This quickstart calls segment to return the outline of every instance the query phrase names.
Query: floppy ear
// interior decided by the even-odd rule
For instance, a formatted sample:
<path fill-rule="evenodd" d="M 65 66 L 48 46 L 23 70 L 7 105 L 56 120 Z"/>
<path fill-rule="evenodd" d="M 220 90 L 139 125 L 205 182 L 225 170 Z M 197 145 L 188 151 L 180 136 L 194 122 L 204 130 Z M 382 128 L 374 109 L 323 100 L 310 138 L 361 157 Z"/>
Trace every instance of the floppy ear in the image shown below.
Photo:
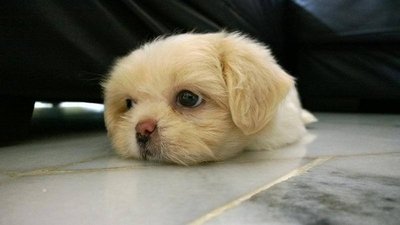
<path fill-rule="evenodd" d="M 294 84 L 293 78 L 284 71 L 276 62 L 266 47 L 246 37 L 236 33 L 231 34 L 226 34 L 222 41 L 220 52 L 220 57 L 224 78 L 227 86 L 229 105 L 233 121 L 246 135 L 254 134 L 264 128 L 273 117 L 280 103 L 285 97 L 290 89 Z"/>

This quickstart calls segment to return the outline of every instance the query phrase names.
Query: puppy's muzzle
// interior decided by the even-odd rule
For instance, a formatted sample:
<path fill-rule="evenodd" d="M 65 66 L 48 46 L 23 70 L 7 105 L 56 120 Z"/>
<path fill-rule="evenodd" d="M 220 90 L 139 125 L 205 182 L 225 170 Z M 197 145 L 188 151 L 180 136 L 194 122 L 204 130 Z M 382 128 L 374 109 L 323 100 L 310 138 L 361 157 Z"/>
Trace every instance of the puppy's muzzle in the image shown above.
<path fill-rule="evenodd" d="M 135 128 L 136 130 L 136 136 L 137 142 L 140 147 L 141 154 L 144 159 L 148 156 L 154 155 L 152 153 L 148 145 L 157 127 L 157 121 L 150 119 L 146 119 L 148 120 L 141 121 L 137 124 Z"/>

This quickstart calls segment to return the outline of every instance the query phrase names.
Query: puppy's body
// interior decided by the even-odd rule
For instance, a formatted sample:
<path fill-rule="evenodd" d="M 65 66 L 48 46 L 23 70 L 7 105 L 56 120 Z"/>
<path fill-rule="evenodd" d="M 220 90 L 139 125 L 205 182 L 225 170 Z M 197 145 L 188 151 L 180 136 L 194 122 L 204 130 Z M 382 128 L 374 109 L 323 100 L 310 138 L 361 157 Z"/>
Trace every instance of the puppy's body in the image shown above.
<path fill-rule="evenodd" d="M 211 34 L 184 34 L 156 40 L 140 48 L 117 62 L 104 86 L 105 90 L 105 120 L 109 135 L 117 152 L 126 157 L 130 157 L 166 161 L 187 165 L 206 161 L 221 160 L 232 156 L 245 149 L 272 149 L 298 140 L 305 132 L 304 124 L 315 119 L 312 115 L 302 110 L 292 78 L 282 70 L 265 47 L 239 34 L 213 33 Z"/>
<path fill-rule="evenodd" d="M 297 90 L 293 87 L 288 94 L 279 107 L 277 112 L 275 116 L 267 126 L 259 133 L 255 135 L 253 139 L 249 143 L 247 149 L 250 150 L 268 150 L 278 148 L 285 145 L 295 142 L 305 134 L 306 130 L 304 125 L 318 121 L 315 117 L 306 110 L 302 109 L 297 92 Z"/>

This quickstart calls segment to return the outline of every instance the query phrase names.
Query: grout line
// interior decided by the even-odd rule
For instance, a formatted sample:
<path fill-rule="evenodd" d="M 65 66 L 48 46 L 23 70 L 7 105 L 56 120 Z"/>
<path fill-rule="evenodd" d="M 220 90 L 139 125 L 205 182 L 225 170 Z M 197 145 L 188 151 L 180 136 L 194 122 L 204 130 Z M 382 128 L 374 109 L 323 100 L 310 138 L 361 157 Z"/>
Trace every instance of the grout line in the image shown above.
<path fill-rule="evenodd" d="M 219 216 L 224 213 L 224 212 L 233 208 L 248 200 L 255 195 L 268 189 L 275 185 L 285 181 L 291 178 L 302 174 L 306 172 L 312 168 L 321 164 L 335 157 L 329 156 L 331 157 L 320 157 L 301 167 L 293 170 L 285 175 L 249 193 L 244 195 L 239 198 L 211 211 L 203 216 L 200 217 L 189 223 L 189 225 L 201 225 L 214 218 Z"/>
<path fill-rule="evenodd" d="M 395 151 L 393 152 L 377 152 L 353 154 L 342 154 L 328 155 L 330 154 L 322 155 L 314 155 L 299 157 L 281 157 L 265 159 L 261 158 L 256 160 L 248 160 L 238 161 L 236 162 L 243 163 L 248 163 L 261 161 L 272 160 L 285 160 L 304 159 L 311 159 L 309 160 L 326 157 L 343 158 L 353 157 L 368 156 L 378 156 L 391 155 L 400 154 L 400 151 Z"/>
<path fill-rule="evenodd" d="M 56 168 L 48 169 L 41 169 L 23 172 L 8 172 L 8 176 L 15 178 L 21 177 L 40 176 L 57 175 L 70 174 L 91 173 L 97 172 L 112 171 L 120 171 L 138 168 L 150 168 L 149 166 L 143 165 L 135 165 L 131 166 L 115 167 L 99 168 L 77 169 L 60 169 Z"/>
<path fill-rule="evenodd" d="M 68 174 L 93 173 L 98 172 L 107 172 L 128 170 L 132 169 L 141 168 L 154 168 L 154 166 L 152 165 L 140 164 L 137 165 L 126 166 L 116 167 L 97 168 L 77 169 L 62 169 L 66 167 L 65 166 L 61 167 L 45 168 L 28 171 L 22 172 L 16 172 L 10 171 L 5 173 L 5 175 L 7 175 L 12 178 L 38 176 L 59 175 Z"/>
<path fill-rule="evenodd" d="M 384 152 L 378 153 L 380 152 L 374 153 L 375 152 L 367 153 L 351 154 L 345 155 L 347 154 L 336 155 L 333 157 L 338 158 L 354 157 L 365 156 L 378 156 L 387 155 L 400 154 L 400 151 L 396 151 L 394 152 Z"/>
<path fill-rule="evenodd" d="M 112 156 L 109 154 L 105 154 L 103 155 L 102 155 L 90 158 L 75 162 L 73 162 L 61 165 L 53 167 L 54 169 L 58 169 L 66 167 L 71 166 L 77 165 L 90 162 L 101 159 L 106 158 Z"/>
<path fill-rule="evenodd" d="M 69 169 L 62 170 L 58 169 L 48 170 L 44 169 L 25 172 L 22 173 L 12 174 L 12 177 L 22 177 L 39 176 L 58 175 L 69 174 L 90 173 L 98 172 L 111 171 L 118 171 L 130 169 L 137 168 L 136 166 L 132 166 L 128 167 L 120 167 L 100 168 L 80 169 Z"/>
<path fill-rule="evenodd" d="M 80 164 L 94 161 L 100 159 L 108 157 L 110 155 L 106 154 L 108 155 L 102 155 L 90 158 L 85 159 L 80 161 L 63 164 L 54 166 L 45 167 L 27 170 L 24 171 L 16 170 L 3 171 L 3 174 L 5 174 L 11 177 L 20 177 L 25 175 L 23 174 L 31 174 L 40 175 L 40 173 L 50 172 L 52 171 L 56 171 L 69 166 L 79 165 Z"/>

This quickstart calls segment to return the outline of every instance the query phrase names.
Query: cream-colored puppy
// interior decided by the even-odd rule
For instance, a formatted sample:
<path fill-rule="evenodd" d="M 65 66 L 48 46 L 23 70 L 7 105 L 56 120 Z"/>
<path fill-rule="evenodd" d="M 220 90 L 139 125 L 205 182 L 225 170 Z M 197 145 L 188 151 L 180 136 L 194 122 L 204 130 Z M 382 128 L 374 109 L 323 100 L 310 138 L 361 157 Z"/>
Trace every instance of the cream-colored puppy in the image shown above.
<path fill-rule="evenodd" d="M 184 34 L 161 38 L 144 45 L 127 56 L 117 61 L 108 79 L 104 84 L 105 102 L 105 123 L 114 147 L 119 154 L 125 157 L 172 162 L 185 165 L 208 161 L 221 160 L 233 156 L 245 149 L 270 149 L 279 147 L 296 141 L 306 132 L 304 124 L 316 120 L 313 116 L 302 109 L 294 85 L 293 78 L 278 65 L 266 47 L 240 34 L 220 32 L 207 34 Z"/>

